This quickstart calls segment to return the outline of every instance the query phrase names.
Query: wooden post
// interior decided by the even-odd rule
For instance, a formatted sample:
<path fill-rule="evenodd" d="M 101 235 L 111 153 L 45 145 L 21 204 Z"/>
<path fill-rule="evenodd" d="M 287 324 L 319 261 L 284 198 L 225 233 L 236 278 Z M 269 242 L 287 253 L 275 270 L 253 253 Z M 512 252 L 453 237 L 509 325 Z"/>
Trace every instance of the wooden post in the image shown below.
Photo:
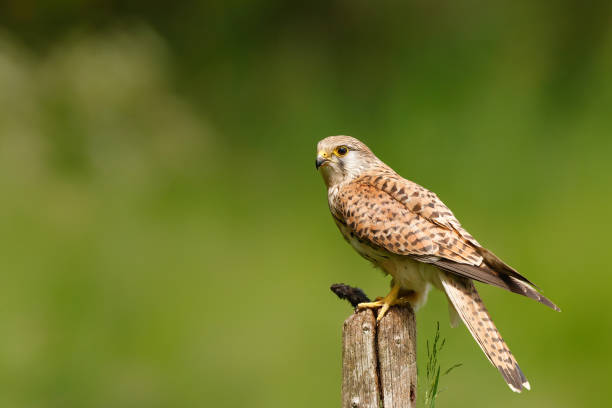
<path fill-rule="evenodd" d="M 378 342 L 378 359 L 384 408 L 395 408 L 416 407 L 417 366 L 416 359 L 416 323 L 414 313 L 410 305 L 398 307 L 392 307 L 379 323 L 377 332 Z"/>
<path fill-rule="evenodd" d="M 359 310 L 345 320 L 343 328 L 343 363 L 342 408 L 416 408 L 417 367 L 416 362 L 416 325 L 414 313 L 410 305 L 392 307 L 377 325 L 374 313 L 370 310 Z M 355 305 L 368 299 L 359 289 L 341 285 L 333 285 L 332 289 L 340 298 L 345 298 Z"/>
<path fill-rule="evenodd" d="M 342 408 L 380 408 L 380 395 L 377 358 L 376 331 L 376 320 L 371 310 L 364 310 L 351 315 L 345 320 L 343 328 L 343 370 L 342 393 Z"/>

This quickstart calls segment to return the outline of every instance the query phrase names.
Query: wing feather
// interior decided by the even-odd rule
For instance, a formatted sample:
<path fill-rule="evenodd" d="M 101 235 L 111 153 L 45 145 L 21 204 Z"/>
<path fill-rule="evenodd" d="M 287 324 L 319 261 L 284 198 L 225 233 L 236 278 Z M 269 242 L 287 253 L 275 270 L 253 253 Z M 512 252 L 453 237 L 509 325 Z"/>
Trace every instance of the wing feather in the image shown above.
<path fill-rule="evenodd" d="M 470 265 L 461 264 L 443 259 L 439 259 L 431 263 L 443 270 L 451 273 L 495 286 L 533 299 L 551 308 L 556 311 L 560 311 L 559 307 L 527 283 L 510 276 L 505 276 L 500 274 L 493 270 L 488 270 L 486 265 L 478 267 Z"/>
<path fill-rule="evenodd" d="M 423 262 L 431 263 L 443 270 L 489 284 L 529 297 L 558 311 L 560 309 L 536 290 L 535 285 L 502 261 L 491 252 L 481 246 L 461 225 L 450 210 L 436 195 L 417 184 L 402 178 L 394 172 L 382 175 L 363 175 L 340 188 L 334 198 L 335 202 L 330 207 L 335 218 L 349 228 L 351 236 L 372 247 L 382 249 L 395 254 L 412 257 Z"/>

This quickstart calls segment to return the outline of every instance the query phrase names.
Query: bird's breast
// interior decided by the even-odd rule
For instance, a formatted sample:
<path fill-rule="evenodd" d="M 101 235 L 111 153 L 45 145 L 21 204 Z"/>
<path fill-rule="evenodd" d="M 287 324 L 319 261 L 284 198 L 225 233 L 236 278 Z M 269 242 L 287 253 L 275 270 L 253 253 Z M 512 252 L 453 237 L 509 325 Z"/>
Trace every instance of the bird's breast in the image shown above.
<path fill-rule="evenodd" d="M 383 262 L 389 259 L 390 255 L 388 251 L 376 246 L 369 242 L 359 239 L 354 233 L 350 227 L 334 217 L 335 222 L 345 239 L 361 256 L 379 266 Z"/>

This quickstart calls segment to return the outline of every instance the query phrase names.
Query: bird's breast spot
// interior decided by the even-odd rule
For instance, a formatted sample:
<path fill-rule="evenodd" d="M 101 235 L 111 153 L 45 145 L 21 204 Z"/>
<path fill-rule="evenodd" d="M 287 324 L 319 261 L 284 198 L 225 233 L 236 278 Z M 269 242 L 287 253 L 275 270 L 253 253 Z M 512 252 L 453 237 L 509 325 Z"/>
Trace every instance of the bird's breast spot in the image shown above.
<path fill-rule="evenodd" d="M 338 227 L 345 238 L 349 243 L 360 255 L 366 259 L 375 263 L 388 259 L 388 256 L 384 252 L 379 249 L 377 249 L 360 240 L 349 227 L 340 223 L 337 223 Z"/>

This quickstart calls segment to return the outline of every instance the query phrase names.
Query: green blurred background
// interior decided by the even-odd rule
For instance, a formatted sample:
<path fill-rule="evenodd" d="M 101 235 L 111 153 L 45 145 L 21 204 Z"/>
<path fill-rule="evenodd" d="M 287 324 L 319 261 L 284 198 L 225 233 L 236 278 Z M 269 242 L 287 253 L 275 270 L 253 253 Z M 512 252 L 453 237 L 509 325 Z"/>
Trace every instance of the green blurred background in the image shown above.
<path fill-rule="evenodd" d="M 448 343 L 442 357 L 444 367 L 461 361 L 463 366 L 443 379 L 439 407 L 553 407 L 602 406 L 609 396 L 612 330 L 610 247 L 612 179 L 612 4 L 608 1 L 506 2 L 464 1 L 379 1 L 356 0 L 293 2 L 274 0 L 183 2 L 99 0 L 15 1 L 0 2 L 0 268 L 0 407 L 338 407 L 340 402 L 342 321 L 352 312 L 327 289 L 335 281 L 358 285 L 372 296 L 385 294 L 389 284 L 344 242 L 329 216 L 324 186 L 314 167 L 316 141 L 331 134 L 349 134 L 360 138 L 399 173 L 437 192 L 475 237 L 536 283 L 564 310 L 559 315 L 527 299 L 481 285 L 484 300 L 534 388 L 523 395 L 512 394 L 463 327 L 450 330 L 444 296 L 435 292 L 418 315 L 420 367 L 424 367 L 425 340 L 431 337 L 438 319 Z"/>

